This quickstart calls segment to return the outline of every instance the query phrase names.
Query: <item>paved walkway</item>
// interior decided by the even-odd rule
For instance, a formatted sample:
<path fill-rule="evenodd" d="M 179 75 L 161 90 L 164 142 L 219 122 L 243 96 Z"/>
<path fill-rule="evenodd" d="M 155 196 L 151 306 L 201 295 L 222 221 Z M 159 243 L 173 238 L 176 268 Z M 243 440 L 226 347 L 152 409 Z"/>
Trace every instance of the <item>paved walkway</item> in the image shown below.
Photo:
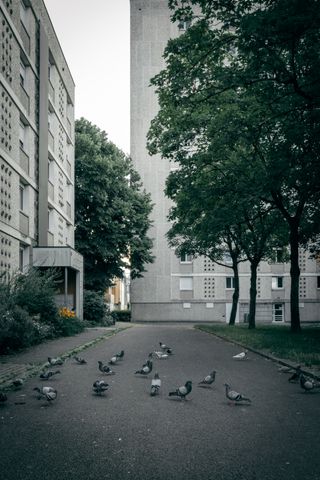
<path fill-rule="evenodd" d="M 88 328 L 83 332 L 74 336 L 57 338 L 29 348 L 21 352 L 9 355 L 0 356 L 0 390 L 10 387 L 14 379 L 19 378 L 25 379 L 36 374 L 43 369 L 47 362 L 47 357 L 59 357 L 66 358 L 99 342 L 123 329 L 130 327 L 130 323 L 121 322 L 113 326 L 107 327 L 100 327 Z"/>

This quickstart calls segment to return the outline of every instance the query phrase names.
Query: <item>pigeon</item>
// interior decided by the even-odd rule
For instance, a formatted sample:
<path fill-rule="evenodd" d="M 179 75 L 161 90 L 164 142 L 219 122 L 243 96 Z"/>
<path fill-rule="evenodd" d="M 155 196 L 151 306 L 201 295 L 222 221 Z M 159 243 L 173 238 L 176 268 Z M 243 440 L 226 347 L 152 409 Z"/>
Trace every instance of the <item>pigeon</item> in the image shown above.
<path fill-rule="evenodd" d="M 51 366 L 63 365 L 64 361 L 59 357 L 54 358 L 52 357 L 48 357 L 48 361 Z"/>
<path fill-rule="evenodd" d="M 153 352 L 155 356 L 159 359 L 166 359 L 170 356 L 168 354 L 161 351 L 157 351 Z"/>
<path fill-rule="evenodd" d="M 109 385 L 105 382 L 102 380 L 96 380 L 93 384 L 93 390 L 97 395 L 101 395 L 103 393 L 107 390 Z"/>
<path fill-rule="evenodd" d="M 320 384 L 319 382 L 315 382 L 313 379 L 305 377 L 301 372 L 299 378 L 301 388 L 303 388 L 305 392 L 306 391 L 311 391 L 316 388 L 320 388 Z"/>
<path fill-rule="evenodd" d="M 247 350 L 246 350 L 242 352 L 240 352 L 240 353 L 233 356 L 234 359 L 239 360 L 247 359 Z"/>
<path fill-rule="evenodd" d="M 135 374 L 148 375 L 152 370 L 153 364 L 151 360 L 148 360 L 142 367 L 141 369 L 135 372 Z"/>
<path fill-rule="evenodd" d="M 297 382 L 299 380 L 301 372 L 301 367 L 300 365 L 296 367 L 296 370 L 288 380 L 290 382 Z"/>
<path fill-rule="evenodd" d="M 189 379 L 185 384 L 185 385 L 180 387 L 174 391 L 170 392 L 169 391 L 169 396 L 177 396 L 185 400 L 187 395 L 192 391 L 192 383 Z"/>
<path fill-rule="evenodd" d="M 74 356 L 74 360 L 75 359 L 77 363 L 82 365 L 83 364 L 87 364 L 87 361 L 84 359 L 80 357 L 76 356 Z"/>
<path fill-rule="evenodd" d="M 57 398 L 57 390 L 54 389 L 54 388 L 47 386 L 40 388 L 39 387 L 35 387 L 34 390 L 39 392 L 38 400 L 40 400 L 43 396 L 49 403 L 53 401 Z"/>
<path fill-rule="evenodd" d="M 48 370 L 50 371 L 45 371 L 40 373 L 39 378 L 42 380 L 48 380 L 53 376 L 61 373 L 60 370 L 52 371 Z"/>
<path fill-rule="evenodd" d="M 112 356 L 108 363 L 111 365 L 115 365 L 117 363 L 118 359 L 119 358 L 115 355 L 113 356 Z"/>
<path fill-rule="evenodd" d="M 169 354 L 172 354 L 173 353 L 172 348 L 171 348 L 165 344 L 164 344 L 161 342 L 159 342 L 160 348 L 164 351 Z"/>
<path fill-rule="evenodd" d="M 214 383 L 215 379 L 216 372 L 214 369 L 210 374 L 203 378 L 198 384 L 198 386 L 209 385 L 209 386 Z"/>
<path fill-rule="evenodd" d="M 18 378 L 14 380 L 13 379 L 12 386 L 13 386 L 18 389 L 22 387 L 24 383 L 24 380 L 22 378 Z"/>
<path fill-rule="evenodd" d="M 154 378 L 151 383 L 151 390 L 150 395 L 153 396 L 157 395 L 159 393 L 161 385 L 161 380 L 158 373 L 155 373 Z"/>
<path fill-rule="evenodd" d="M 0 404 L 4 404 L 7 400 L 7 395 L 5 393 L 1 392 L 0 393 Z"/>
<path fill-rule="evenodd" d="M 98 367 L 101 372 L 106 374 L 111 375 L 115 374 L 115 373 L 109 366 L 105 365 L 100 361 L 98 361 L 98 363 L 99 367 Z"/>
<path fill-rule="evenodd" d="M 230 385 L 226 383 L 227 384 L 224 384 L 226 388 L 226 397 L 234 404 L 242 402 L 247 402 L 251 403 L 251 401 L 249 398 L 245 397 L 241 394 L 240 393 L 233 390 L 230 390 Z"/>
<path fill-rule="evenodd" d="M 124 350 L 121 350 L 118 354 L 117 352 L 115 356 L 118 358 L 116 359 L 122 359 L 124 356 Z"/>
<path fill-rule="evenodd" d="M 278 371 L 281 373 L 292 373 L 295 369 L 292 367 L 284 366 L 282 366 L 278 368 Z"/>

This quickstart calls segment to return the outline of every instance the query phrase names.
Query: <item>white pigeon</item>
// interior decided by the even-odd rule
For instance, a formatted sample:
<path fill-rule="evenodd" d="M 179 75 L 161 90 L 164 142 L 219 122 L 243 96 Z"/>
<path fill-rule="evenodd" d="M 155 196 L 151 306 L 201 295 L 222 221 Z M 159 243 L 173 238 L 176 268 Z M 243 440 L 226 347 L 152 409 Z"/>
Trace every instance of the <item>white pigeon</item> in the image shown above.
<path fill-rule="evenodd" d="M 157 358 L 160 359 L 166 359 L 170 356 L 168 354 L 160 351 L 155 351 L 154 353 Z"/>
<path fill-rule="evenodd" d="M 51 366 L 63 365 L 64 362 L 62 358 L 58 357 L 54 358 L 52 357 L 48 357 L 48 361 Z"/>
<path fill-rule="evenodd" d="M 113 355 L 115 356 L 112 356 L 108 363 L 111 365 L 115 365 L 117 363 L 118 359 L 117 355 Z"/>
<path fill-rule="evenodd" d="M 225 385 L 226 389 L 225 393 L 228 400 L 230 400 L 234 404 L 244 402 L 252 403 L 250 402 L 252 401 L 248 398 L 243 396 L 243 395 L 236 391 L 230 389 L 230 385 L 226 383 Z"/>
<path fill-rule="evenodd" d="M 247 358 L 247 350 L 240 352 L 239 354 L 233 355 L 233 358 L 237 360 L 243 360 Z"/>
<path fill-rule="evenodd" d="M 158 373 L 155 373 L 154 378 L 151 383 L 151 390 L 150 395 L 153 396 L 157 395 L 159 393 L 161 385 L 161 380 Z"/>
<path fill-rule="evenodd" d="M 320 384 L 319 382 L 315 382 L 313 379 L 305 377 L 301 372 L 299 379 L 300 381 L 300 385 L 304 390 L 305 391 L 311 391 L 316 388 L 320 388 Z"/>
<path fill-rule="evenodd" d="M 49 386 L 46 386 L 41 388 L 37 387 L 34 388 L 35 391 L 38 391 L 39 394 L 38 399 L 39 400 L 44 397 L 49 403 L 53 401 L 57 398 L 57 390 Z"/>

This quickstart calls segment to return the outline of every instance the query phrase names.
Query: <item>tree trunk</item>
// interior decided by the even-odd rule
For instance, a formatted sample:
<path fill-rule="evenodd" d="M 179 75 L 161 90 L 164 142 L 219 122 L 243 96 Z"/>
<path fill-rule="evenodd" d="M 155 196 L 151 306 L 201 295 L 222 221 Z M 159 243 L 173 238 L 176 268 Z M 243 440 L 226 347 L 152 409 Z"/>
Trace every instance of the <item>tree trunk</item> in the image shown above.
<path fill-rule="evenodd" d="M 292 221 L 290 224 L 290 267 L 291 285 L 290 296 L 291 318 L 291 332 L 295 333 L 299 333 L 301 330 L 300 322 L 299 301 L 299 281 L 300 277 L 299 258 L 299 241 L 298 226 L 298 222 Z"/>
<path fill-rule="evenodd" d="M 235 324 L 235 321 L 237 312 L 239 296 L 239 278 L 238 263 L 237 261 L 233 261 L 232 270 L 233 268 L 234 276 L 234 291 L 232 299 L 232 307 L 230 315 L 229 324 L 231 326 Z"/>
<path fill-rule="evenodd" d="M 256 300 L 257 290 L 256 286 L 257 282 L 257 271 L 258 263 L 256 262 L 250 262 L 251 277 L 250 278 L 250 291 L 249 312 L 249 316 L 248 321 L 249 323 L 248 328 L 250 329 L 254 329 L 255 327 Z"/>

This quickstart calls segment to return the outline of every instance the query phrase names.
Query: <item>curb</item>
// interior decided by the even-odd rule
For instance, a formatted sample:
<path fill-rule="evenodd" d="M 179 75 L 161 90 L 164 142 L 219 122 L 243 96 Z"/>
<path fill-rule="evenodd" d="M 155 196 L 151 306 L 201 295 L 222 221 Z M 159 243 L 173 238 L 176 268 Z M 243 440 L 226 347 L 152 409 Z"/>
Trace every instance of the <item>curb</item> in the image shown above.
<path fill-rule="evenodd" d="M 81 345 L 78 345 L 58 356 L 64 360 L 65 360 L 77 353 L 87 349 L 106 339 L 115 335 L 120 332 L 132 327 L 130 326 L 125 326 L 110 331 L 92 340 Z M 35 376 L 39 373 L 44 370 L 49 366 L 48 362 L 44 362 L 46 363 L 34 365 L 30 364 L 26 364 L 26 370 L 25 374 L 19 377 L 24 381 Z M 1 391 L 7 391 L 14 390 L 14 387 L 12 385 L 12 381 L 16 378 L 16 374 L 11 375 L 9 374 L 5 376 L 5 380 L 2 382 L 0 378 L 0 387 Z"/>
<path fill-rule="evenodd" d="M 273 362 L 291 368 L 292 370 L 296 370 L 296 365 L 280 358 L 278 358 L 270 354 L 265 353 L 243 344 L 235 340 L 231 340 L 218 334 L 213 332 L 209 332 L 200 328 L 196 326 L 196 328 L 201 331 L 210 335 L 213 335 L 222 340 L 229 343 L 237 345 L 247 350 Z M 308 370 L 302 369 L 301 370 L 302 373 L 316 380 L 320 381 L 320 376 L 315 374 Z"/>

